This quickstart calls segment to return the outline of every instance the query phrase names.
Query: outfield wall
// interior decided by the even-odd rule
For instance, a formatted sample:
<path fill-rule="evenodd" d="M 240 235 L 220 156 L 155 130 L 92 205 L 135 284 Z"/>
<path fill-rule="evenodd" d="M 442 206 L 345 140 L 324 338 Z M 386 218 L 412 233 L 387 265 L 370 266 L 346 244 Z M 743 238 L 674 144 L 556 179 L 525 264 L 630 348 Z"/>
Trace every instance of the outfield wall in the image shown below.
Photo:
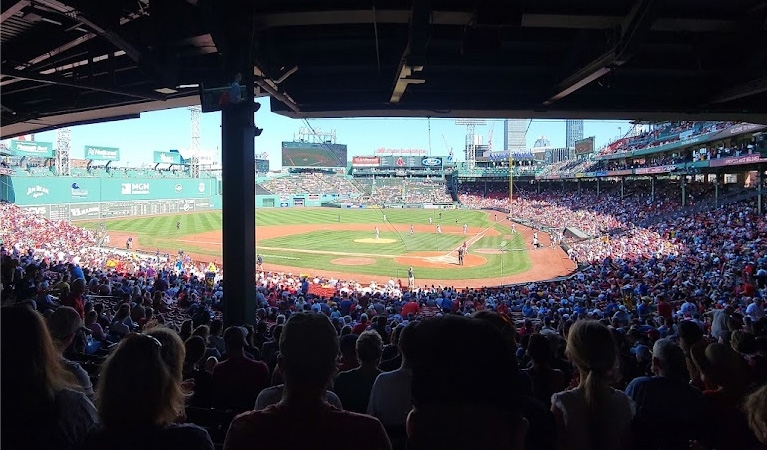
<path fill-rule="evenodd" d="M 146 215 L 157 215 L 182 212 L 204 211 L 221 208 L 221 199 L 217 192 L 217 180 L 211 178 L 189 179 L 139 178 L 116 179 L 105 177 L 17 177 L 2 175 L 0 179 L 0 199 L 14 203 L 24 209 L 31 210 L 52 220 L 77 220 Z"/>

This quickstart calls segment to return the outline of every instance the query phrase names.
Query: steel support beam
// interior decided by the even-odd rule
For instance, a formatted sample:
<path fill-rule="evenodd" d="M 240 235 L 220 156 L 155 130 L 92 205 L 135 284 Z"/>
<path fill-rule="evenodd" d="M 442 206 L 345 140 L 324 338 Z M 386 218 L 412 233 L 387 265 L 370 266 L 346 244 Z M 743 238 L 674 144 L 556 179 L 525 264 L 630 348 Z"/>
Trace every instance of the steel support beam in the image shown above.
<path fill-rule="evenodd" d="M 146 100 L 159 100 L 163 101 L 167 99 L 165 95 L 154 93 L 142 92 L 126 89 L 115 88 L 106 86 L 101 86 L 83 83 L 76 80 L 53 76 L 27 72 L 6 68 L 0 69 L 0 75 L 31 81 L 48 84 L 82 89 L 92 91 L 109 93 Z M 4 93 L 6 95 L 13 94 L 13 91 Z"/>
<path fill-rule="evenodd" d="M 655 19 L 653 8 L 654 0 L 639 0 L 633 6 L 631 11 L 625 19 L 621 28 L 621 36 L 617 43 L 608 51 L 584 67 L 578 70 L 555 87 L 555 94 L 543 103 L 545 105 L 550 105 L 587 85 L 629 61 L 633 55 L 636 44 L 642 41 L 651 28 Z"/>
<path fill-rule="evenodd" d="M 410 84 L 422 84 L 426 81 L 415 74 L 423 70 L 426 49 L 429 33 L 429 26 L 431 15 L 429 0 L 416 0 L 414 2 L 410 17 L 410 29 L 409 33 L 408 44 L 402 55 L 390 99 L 390 103 L 395 104 L 400 102 L 402 96 Z"/>
<path fill-rule="evenodd" d="M 31 3 L 29 0 L 19 0 L 12 5 L 6 9 L 1 12 L 0 17 L 0 24 L 4 22 L 9 18 L 15 15 L 22 10 Z"/>
<path fill-rule="evenodd" d="M 714 104 L 723 103 L 767 92 L 767 77 L 762 78 L 750 81 L 737 86 L 732 87 L 722 92 L 710 101 L 710 104 Z"/>

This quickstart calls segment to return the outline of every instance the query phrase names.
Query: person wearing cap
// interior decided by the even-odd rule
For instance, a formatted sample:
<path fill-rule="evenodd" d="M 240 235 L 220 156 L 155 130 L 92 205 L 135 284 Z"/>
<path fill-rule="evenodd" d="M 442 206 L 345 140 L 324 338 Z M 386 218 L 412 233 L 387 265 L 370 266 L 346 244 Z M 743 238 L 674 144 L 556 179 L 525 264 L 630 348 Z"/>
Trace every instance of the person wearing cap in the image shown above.
<path fill-rule="evenodd" d="M 77 380 L 82 389 L 83 393 L 92 400 L 94 397 L 94 392 L 93 385 L 88 374 L 79 363 L 70 360 L 64 357 L 64 352 L 71 346 L 75 339 L 78 331 L 83 327 L 83 322 L 79 315 L 75 309 L 67 306 L 62 306 L 55 310 L 48 319 L 48 327 L 55 346 L 59 353 L 61 363 Z"/>
<path fill-rule="evenodd" d="M 279 342 L 279 363 L 284 369 L 284 391 L 281 401 L 262 410 L 242 413 L 233 420 L 228 431 L 224 445 L 224 450 L 249 450 L 256 448 L 261 450 L 314 448 L 319 449 L 350 450 L 363 448 L 367 450 L 391 450 L 391 445 L 382 424 L 377 418 L 338 409 L 327 402 L 327 389 L 336 371 L 336 359 L 338 352 L 338 334 L 326 316 L 314 314 L 297 314 L 290 317 L 285 326 Z M 307 427 L 317 431 L 302 430 Z"/>
<path fill-rule="evenodd" d="M 218 407 L 229 408 L 239 411 L 244 411 L 252 409 L 258 395 L 262 390 L 269 386 L 270 377 L 268 367 L 263 362 L 250 359 L 245 355 L 245 348 L 247 344 L 243 327 L 228 327 L 224 333 L 224 337 L 227 359 L 217 364 L 213 371 L 213 378 L 214 392 L 217 399 Z"/>

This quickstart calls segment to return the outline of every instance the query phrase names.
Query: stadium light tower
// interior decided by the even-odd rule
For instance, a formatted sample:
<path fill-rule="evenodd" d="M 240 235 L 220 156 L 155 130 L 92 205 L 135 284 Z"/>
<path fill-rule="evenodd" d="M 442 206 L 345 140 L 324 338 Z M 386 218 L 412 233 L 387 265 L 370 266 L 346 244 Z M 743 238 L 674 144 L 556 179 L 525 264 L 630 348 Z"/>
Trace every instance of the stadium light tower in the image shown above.
<path fill-rule="evenodd" d="M 201 106 L 196 105 L 188 108 L 191 114 L 191 138 L 189 152 L 191 158 L 190 171 L 191 178 L 199 178 L 200 174 L 200 164 L 199 160 L 200 152 L 200 129 L 201 113 L 202 111 Z"/>
<path fill-rule="evenodd" d="M 455 124 L 461 126 L 466 126 L 465 156 L 470 168 L 473 169 L 476 156 L 476 148 L 477 144 L 476 139 L 476 126 L 483 126 L 487 124 L 487 120 L 483 119 L 469 119 L 466 118 L 462 119 L 456 119 Z"/>
<path fill-rule="evenodd" d="M 71 174 L 70 169 L 70 141 L 71 143 L 70 129 L 66 127 L 57 129 L 57 140 L 56 163 L 57 171 L 59 176 L 68 176 Z"/>

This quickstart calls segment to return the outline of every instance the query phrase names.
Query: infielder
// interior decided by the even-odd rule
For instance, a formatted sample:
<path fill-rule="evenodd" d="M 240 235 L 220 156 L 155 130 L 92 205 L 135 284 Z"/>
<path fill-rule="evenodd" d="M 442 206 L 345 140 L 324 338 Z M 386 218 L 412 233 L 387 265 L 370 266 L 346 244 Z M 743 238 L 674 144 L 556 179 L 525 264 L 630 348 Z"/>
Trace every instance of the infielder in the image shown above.
<path fill-rule="evenodd" d="M 375 239 L 378 240 L 380 235 L 380 232 L 378 227 L 376 225 L 375 230 Z"/>

